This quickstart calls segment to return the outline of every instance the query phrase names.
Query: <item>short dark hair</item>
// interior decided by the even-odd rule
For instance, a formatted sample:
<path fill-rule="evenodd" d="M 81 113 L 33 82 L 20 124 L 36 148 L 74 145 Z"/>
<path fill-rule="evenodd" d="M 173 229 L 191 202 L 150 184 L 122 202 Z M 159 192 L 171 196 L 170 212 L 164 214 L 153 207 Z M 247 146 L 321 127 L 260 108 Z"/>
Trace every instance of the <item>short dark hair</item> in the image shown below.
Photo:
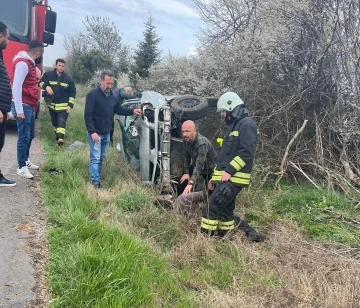
<path fill-rule="evenodd" d="M 61 58 L 57 58 L 59 59 L 56 59 L 55 65 L 58 65 L 56 64 L 61 63 L 66 64 L 65 60 Z"/>
<path fill-rule="evenodd" d="M 6 25 L 2 22 L 0 20 L 0 33 L 4 35 L 6 35 L 6 30 L 8 29 Z"/>
<path fill-rule="evenodd" d="M 38 51 L 39 49 L 43 49 L 44 47 L 43 43 L 39 42 L 41 41 L 35 40 L 33 40 L 29 42 L 29 51 Z"/>
<path fill-rule="evenodd" d="M 106 76 L 113 77 L 114 77 L 114 74 L 108 71 L 103 71 L 100 76 L 100 79 L 103 80 L 104 80 Z"/>

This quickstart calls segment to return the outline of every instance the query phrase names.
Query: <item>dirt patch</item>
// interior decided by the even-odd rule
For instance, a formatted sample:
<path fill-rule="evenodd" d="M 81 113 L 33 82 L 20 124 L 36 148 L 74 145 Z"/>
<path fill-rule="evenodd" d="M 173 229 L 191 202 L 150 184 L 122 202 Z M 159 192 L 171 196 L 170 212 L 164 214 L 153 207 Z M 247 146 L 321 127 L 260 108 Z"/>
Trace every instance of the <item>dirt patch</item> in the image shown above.
<path fill-rule="evenodd" d="M 48 307 L 51 298 L 49 290 L 45 273 L 45 267 L 48 261 L 48 250 L 46 234 L 47 234 L 47 227 L 45 218 L 46 213 L 44 208 L 39 198 L 37 205 L 37 211 L 36 220 L 33 221 L 30 227 L 30 236 L 28 246 L 32 261 L 32 264 L 35 270 L 36 283 L 35 288 L 36 295 L 36 299 L 26 305 L 26 308 L 44 308 Z"/>
<path fill-rule="evenodd" d="M 50 295 L 48 289 L 44 270 L 46 265 L 48 256 L 46 234 L 47 234 L 46 215 L 45 210 L 41 202 L 39 172 L 34 170 L 34 180 L 24 179 L 16 174 L 17 164 L 16 152 L 17 134 L 15 123 L 9 123 L 4 148 L 1 154 L 0 167 L 4 175 L 18 184 L 14 187 L 2 187 L 1 192 L 5 197 L 0 203 L 0 245 L 1 249 L 0 260 L 0 307 L 29 307 L 44 308 L 49 306 Z M 41 166 L 45 159 L 39 136 L 39 122 L 37 122 L 35 138 L 32 144 L 30 152 L 30 161 Z"/>

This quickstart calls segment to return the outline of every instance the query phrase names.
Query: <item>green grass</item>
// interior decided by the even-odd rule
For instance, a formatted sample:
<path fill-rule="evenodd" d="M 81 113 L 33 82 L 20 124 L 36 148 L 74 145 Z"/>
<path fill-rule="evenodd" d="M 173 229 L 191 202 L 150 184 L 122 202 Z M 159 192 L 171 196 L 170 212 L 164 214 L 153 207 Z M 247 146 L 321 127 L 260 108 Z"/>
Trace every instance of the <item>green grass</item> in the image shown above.
<path fill-rule="evenodd" d="M 178 275 L 168 263 L 167 259 L 152 250 L 146 242 L 133 235 L 126 234 L 120 230 L 106 212 L 108 207 L 115 202 L 119 216 L 128 211 L 137 211 L 152 204 L 147 190 L 133 183 L 128 194 L 121 191 L 113 198 L 102 200 L 89 194 L 88 183 L 89 179 L 88 168 L 88 148 L 67 152 L 65 146 L 76 140 L 86 142 L 85 129 L 80 108 L 75 108 L 70 116 L 67 129 L 70 133 L 66 135 L 66 144 L 62 149 L 56 146 L 48 115 L 43 114 L 41 131 L 44 148 L 47 154 L 47 159 L 42 169 L 41 186 L 49 222 L 51 226 L 48 238 L 49 242 L 49 263 L 47 269 L 49 283 L 53 297 L 52 307 L 194 307 L 193 293 L 178 282 Z M 104 174 L 108 174 L 115 169 L 124 169 L 113 165 L 120 163 L 115 150 L 109 152 L 108 162 L 104 169 Z M 138 180 L 133 173 L 124 173 L 116 180 L 127 185 Z M 64 170 L 63 174 L 56 176 L 48 174 L 47 170 L 53 167 Z M 110 181 L 104 180 L 104 186 L 110 188 L 114 179 L 110 176 Z"/>
<path fill-rule="evenodd" d="M 89 183 L 89 152 L 88 147 L 69 152 L 66 147 L 76 140 L 88 143 L 83 118 L 83 103 L 79 102 L 69 117 L 64 148 L 57 147 L 47 110 L 41 119 L 41 135 L 47 159 L 41 170 L 41 190 L 49 224 L 49 259 L 47 274 L 53 300 L 51 307 L 212 307 L 203 296 L 207 291 L 216 290 L 235 296 L 239 289 L 246 294 L 258 290 L 271 293 L 280 288 L 283 282 L 266 258 L 273 252 L 261 243 L 253 249 L 238 241 L 223 241 L 205 239 L 198 235 L 199 219 L 177 216 L 170 212 L 153 205 L 156 192 L 150 188 L 141 186 L 139 178 L 126 163 L 122 162 L 114 148 L 110 148 L 104 165 L 102 182 L 105 189 L 99 192 L 92 189 Z M 354 246 L 359 246 L 359 228 L 352 225 L 349 218 L 360 221 L 360 216 L 348 201 L 334 192 L 315 189 L 306 185 L 296 186 L 284 186 L 281 192 L 265 190 L 258 194 L 247 191 L 241 193 L 241 204 L 248 220 L 259 228 L 269 227 L 281 220 L 300 226 L 306 235 L 319 240 L 344 243 Z M 56 176 L 48 174 L 47 170 L 53 167 L 64 170 L 63 174 Z M 87 89 L 81 89 L 84 95 Z"/>
<path fill-rule="evenodd" d="M 55 297 L 54 307 L 156 307 L 158 303 L 166 307 L 191 307 L 190 296 L 184 294 L 175 283 L 173 274 L 169 272 L 169 268 L 164 259 L 153 254 L 143 242 L 116 229 L 97 222 L 87 222 L 69 231 L 57 228 L 52 229 L 49 236 L 49 241 L 54 243 L 57 247 L 50 261 L 48 269 L 52 274 L 51 280 Z"/>
<path fill-rule="evenodd" d="M 269 191 L 263 193 L 268 196 L 261 201 L 258 201 L 261 205 L 254 209 L 249 211 L 246 216 L 249 221 L 252 221 L 258 225 L 266 225 L 271 224 L 281 219 L 286 219 L 294 222 L 303 228 L 312 238 L 333 242 L 337 242 L 346 244 L 357 247 L 360 247 L 360 224 L 352 223 L 351 220 L 360 221 L 360 213 L 349 200 L 335 192 L 323 189 L 319 190 L 305 184 L 300 186 L 284 186 L 281 193 Z"/>

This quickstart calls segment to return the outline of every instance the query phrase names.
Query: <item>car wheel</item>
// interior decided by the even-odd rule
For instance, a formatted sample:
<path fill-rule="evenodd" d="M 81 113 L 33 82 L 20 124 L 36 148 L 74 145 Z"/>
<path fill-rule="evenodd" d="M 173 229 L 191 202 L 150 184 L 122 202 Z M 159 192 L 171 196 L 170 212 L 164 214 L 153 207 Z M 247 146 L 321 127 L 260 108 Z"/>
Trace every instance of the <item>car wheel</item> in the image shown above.
<path fill-rule="evenodd" d="M 182 116 L 181 118 L 184 120 L 195 120 L 203 118 L 207 114 L 208 104 L 207 100 L 205 98 L 198 96 L 185 95 L 183 96 L 175 97 L 172 101 L 170 106 L 176 113 L 180 113 Z"/>

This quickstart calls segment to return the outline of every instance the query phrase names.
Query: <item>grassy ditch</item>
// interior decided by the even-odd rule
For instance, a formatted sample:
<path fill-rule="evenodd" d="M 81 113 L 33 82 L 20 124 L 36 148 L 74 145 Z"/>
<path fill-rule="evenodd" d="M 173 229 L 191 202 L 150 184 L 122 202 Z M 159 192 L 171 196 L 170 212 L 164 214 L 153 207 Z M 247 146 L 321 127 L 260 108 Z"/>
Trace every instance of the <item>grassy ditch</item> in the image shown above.
<path fill-rule="evenodd" d="M 356 222 L 359 217 L 351 204 L 334 193 L 326 191 L 319 191 L 307 186 L 292 186 L 284 188 L 282 192 L 264 191 L 259 194 L 245 192 L 239 199 L 237 210 L 248 217 L 251 222 L 267 234 L 269 240 L 260 244 L 249 243 L 241 233 L 237 233 L 230 239 L 219 240 L 204 238 L 198 233 L 199 217 L 183 217 L 153 205 L 156 191 L 141 186 L 137 175 L 119 158 L 115 148 L 110 149 L 104 167 L 103 191 L 94 190 L 89 183 L 87 148 L 68 152 L 66 147 L 76 140 L 87 143 L 83 118 L 84 98 L 80 98 L 69 119 L 65 144 L 61 149 L 55 145 L 53 132 L 47 112 L 43 115 L 41 133 L 47 159 L 42 168 L 41 179 L 41 189 L 49 223 L 49 261 L 47 272 L 52 298 L 51 307 L 248 307 L 279 307 L 279 302 L 284 307 L 350 307 L 357 299 L 360 272 L 357 260 L 357 252 L 359 232 Z M 54 167 L 65 171 L 59 175 L 51 175 L 46 171 Z"/>

